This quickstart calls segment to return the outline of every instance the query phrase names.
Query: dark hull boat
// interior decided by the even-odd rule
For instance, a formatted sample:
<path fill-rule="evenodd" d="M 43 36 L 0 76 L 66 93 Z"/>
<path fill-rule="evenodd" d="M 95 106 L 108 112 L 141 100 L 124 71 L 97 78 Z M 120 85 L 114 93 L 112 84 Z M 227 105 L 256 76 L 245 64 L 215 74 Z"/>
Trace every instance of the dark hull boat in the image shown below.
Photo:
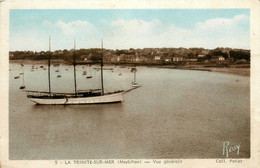
<path fill-rule="evenodd" d="M 20 86 L 20 89 L 25 89 L 25 86 Z"/>

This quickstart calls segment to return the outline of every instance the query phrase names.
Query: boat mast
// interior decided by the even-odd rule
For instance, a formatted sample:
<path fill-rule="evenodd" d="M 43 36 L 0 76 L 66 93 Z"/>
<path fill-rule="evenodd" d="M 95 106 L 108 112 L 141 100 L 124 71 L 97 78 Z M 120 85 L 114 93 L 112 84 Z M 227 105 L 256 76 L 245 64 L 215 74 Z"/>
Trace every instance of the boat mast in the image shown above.
<path fill-rule="evenodd" d="M 75 95 L 77 95 L 77 89 L 76 76 L 76 46 L 75 37 L 74 39 L 74 50 L 73 59 L 74 73 L 74 81 L 75 91 Z"/>
<path fill-rule="evenodd" d="M 22 64 L 22 69 L 23 81 L 23 86 L 25 86 L 24 77 L 24 73 L 23 66 Z"/>
<path fill-rule="evenodd" d="M 134 82 L 136 82 L 136 69 L 134 72 Z"/>
<path fill-rule="evenodd" d="M 51 39 L 49 35 L 49 51 L 48 64 L 48 77 L 49 89 L 49 93 L 51 96 L 51 90 L 50 77 L 50 66 L 51 52 Z"/>
<path fill-rule="evenodd" d="M 102 49 L 101 62 L 101 81 L 102 91 L 102 95 L 104 95 L 104 90 L 103 77 L 103 53 L 104 55 L 103 50 L 103 38 L 101 42 Z"/>

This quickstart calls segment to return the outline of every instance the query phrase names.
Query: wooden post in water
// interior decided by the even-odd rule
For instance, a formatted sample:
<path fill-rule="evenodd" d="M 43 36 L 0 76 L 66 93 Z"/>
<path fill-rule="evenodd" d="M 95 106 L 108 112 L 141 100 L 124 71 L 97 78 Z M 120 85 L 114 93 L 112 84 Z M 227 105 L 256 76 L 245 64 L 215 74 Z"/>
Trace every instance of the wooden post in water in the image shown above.
<path fill-rule="evenodd" d="M 76 74 L 76 46 L 75 37 L 74 39 L 74 50 L 73 59 L 74 73 L 74 83 L 75 91 L 75 95 L 77 95 L 77 89 Z"/>
<path fill-rule="evenodd" d="M 51 96 L 51 84 L 50 81 L 51 83 L 50 78 L 50 66 L 51 52 L 51 39 L 49 35 L 49 51 L 48 64 L 48 77 L 49 89 L 49 93 Z"/>
<path fill-rule="evenodd" d="M 101 81 L 102 91 L 102 95 L 104 95 L 104 90 L 103 77 L 103 53 L 104 55 L 103 50 L 103 38 L 101 42 L 102 49 L 101 62 Z"/>

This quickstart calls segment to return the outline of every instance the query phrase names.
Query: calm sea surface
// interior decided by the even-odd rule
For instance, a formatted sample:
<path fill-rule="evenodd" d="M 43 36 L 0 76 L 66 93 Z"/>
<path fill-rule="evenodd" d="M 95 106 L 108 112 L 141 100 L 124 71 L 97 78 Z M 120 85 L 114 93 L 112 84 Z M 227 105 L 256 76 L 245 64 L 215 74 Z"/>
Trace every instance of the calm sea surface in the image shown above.
<path fill-rule="evenodd" d="M 179 158 L 222 158 L 223 142 L 229 141 L 231 146 L 240 144 L 239 156 L 234 152 L 229 154 L 230 157 L 246 158 L 250 157 L 250 78 L 241 76 L 211 72 L 165 69 L 142 67 L 137 67 L 137 80 L 142 87 L 124 94 L 124 102 L 112 104 L 90 105 L 35 105 L 26 98 L 26 93 L 19 89 L 23 82 L 22 70 L 20 64 L 11 63 L 9 73 L 9 155 L 10 159 L 93 159 L 120 158 L 124 159 Z M 131 68 L 125 67 L 105 66 L 105 68 L 114 68 L 113 72 L 109 70 L 104 70 L 104 81 L 105 91 L 110 91 L 131 88 L 131 83 L 133 79 Z M 73 66 L 61 65 L 57 67 L 51 67 L 51 83 L 52 91 L 74 92 Z M 32 64 L 27 64 L 23 67 L 26 89 L 33 90 L 48 91 L 47 71 L 39 67 L 43 65 L 47 68 L 46 64 L 35 64 L 32 72 Z M 97 66 L 86 66 L 78 65 L 77 70 L 77 77 L 78 89 L 100 88 L 100 70 L 96 71 Z M 90 75 L 94 77 L 91 79 L 85 79 Z M 87 71 L 87 75 L 82 75 L 83 71 Z M 21 78 L 14 79 L 15 75 Z M 61 78 L 56 77 L 61 74 Z"/>

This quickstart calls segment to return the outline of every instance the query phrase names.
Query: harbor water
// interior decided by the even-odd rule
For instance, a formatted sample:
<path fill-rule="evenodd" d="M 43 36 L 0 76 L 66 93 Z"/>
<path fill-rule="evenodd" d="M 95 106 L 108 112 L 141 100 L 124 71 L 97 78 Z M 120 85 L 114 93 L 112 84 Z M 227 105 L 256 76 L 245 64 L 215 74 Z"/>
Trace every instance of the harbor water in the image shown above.
<path fill-rule="evenodd" d="M 223 142 L 229 142 L 230 146 L 240 145 L 239 154 L 237 152 L 229 153 L 230 158 L 250 158 L 250 77 L 211 72 L 169 69 L 146 67 L 137 67 L 137 81 L 141 87 L 124 94 L 124 101 L 121 103 L 90 105 L 36 105 L 28 100 L 25 92 L 19 89 L 23 84 L 23 77 L 20 73 L 24 72 L 24 84 L 28 90 L 48 91 L 48 72 L 46 63 L 34 63 L 34 69 L 32 63 L 24 63 L 23 67 L 18 63 L 10 63 L 9 78 L 9 159 L 14 160 L 78 159 L 151 159 L 202 158 L 223 158 Z M 130 89 L 134 76 L 129 66 L 104 66 L 104 83 L 105 91 L 125 90 Z M 51 65 L 51 91 L 56 92 L 74 92 L 73 67 L 68 65 L 55 66 Z M 100 88 L 100 68 L 96 65 L 77 65 L 77 82 L 78 90 Z M 21 77 L 15 79 L 16 75 Z"/>

